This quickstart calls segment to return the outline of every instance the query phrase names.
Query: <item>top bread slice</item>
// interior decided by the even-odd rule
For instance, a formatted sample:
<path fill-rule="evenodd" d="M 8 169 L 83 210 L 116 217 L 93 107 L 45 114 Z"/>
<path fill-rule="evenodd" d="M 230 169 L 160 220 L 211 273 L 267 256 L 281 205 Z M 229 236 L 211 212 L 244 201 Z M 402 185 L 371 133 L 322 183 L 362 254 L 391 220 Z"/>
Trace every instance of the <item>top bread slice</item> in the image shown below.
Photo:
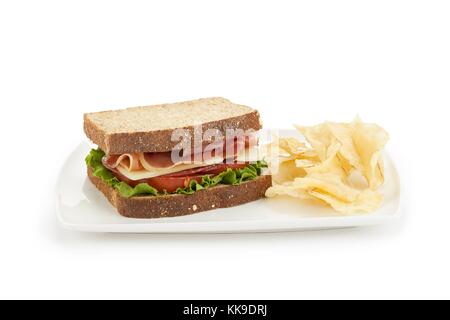
<path fill-rule="evenodd" d="M 215 97 L 175 103 L 129 108 L 120 110 L 89 113 L 84 114 L 84 130 L 87 136 L 107 154 L 120 154 L 138 152 L 164 152 L 171 151 L 180 141 L 171 141 L 172 132 L 176 129 L 184 129 L 189 130 L 190 136 L 194 138 L 194 128 L 201 125 L 203 132 L 208 129 L 219 130 L 224 136 L 226 129 L 261 130 L 261 122 L 258 111 L 246 106 L 235 104 L 226 99 L 219 97 Z"/>

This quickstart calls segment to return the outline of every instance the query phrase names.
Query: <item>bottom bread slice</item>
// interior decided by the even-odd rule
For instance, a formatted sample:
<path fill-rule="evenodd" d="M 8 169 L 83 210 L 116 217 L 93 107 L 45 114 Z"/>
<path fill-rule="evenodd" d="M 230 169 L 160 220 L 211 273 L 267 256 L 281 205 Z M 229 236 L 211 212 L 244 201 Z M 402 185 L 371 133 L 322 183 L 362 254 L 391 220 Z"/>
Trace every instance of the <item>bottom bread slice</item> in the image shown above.
<path fill-rule="evenodd" d="M 171 217 L 191 214 L 214 209 L 231 207 L 257 200 L 264 197 L 266 190 L 272 185 L 271 175 L 262 175 L 255 179 L 235 186 L 229 185 L 218 185 L 206 190 L 201 190 L 189 195 L 183 195 L 175 194 L 160 196 L 140 196 L 127 198 L 120 195 L 118 191 L 104 183 L 100 178 L 93 176 L 91 168 L 88 168 L 88 177 L 92 182 L 107 198 L 112 205 L 117 208 L 118 212 L 123 216 L 133 218 L 148 218 Z"/>

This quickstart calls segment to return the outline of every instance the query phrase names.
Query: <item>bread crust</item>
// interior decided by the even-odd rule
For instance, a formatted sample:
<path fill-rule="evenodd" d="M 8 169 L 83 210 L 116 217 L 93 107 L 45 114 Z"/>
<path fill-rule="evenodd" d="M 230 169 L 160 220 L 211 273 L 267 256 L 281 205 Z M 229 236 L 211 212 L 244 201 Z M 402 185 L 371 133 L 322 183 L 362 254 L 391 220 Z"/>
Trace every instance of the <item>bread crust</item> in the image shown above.
<path fill-rule="evenodd" d="M 194 126 L 161 130 L 157 130 L 146 132 L 130 132 L 108 133 L 100 126 L 93 121 L 88 114 L 84 114 L 84 131 L 89 139 L 103 150 L 106 154 L 119 154 L 139 152 L 164 152 L 171 151 L 180 141 L 171 141 L 171 137 L 173 129 L 185 129 L 190 132 L 192 146 L 194 142 Z M 203 133 L 209 129 L 219 130 L 224 137 L 226 133 L 226 129 L 259 130 L 262 128 L 260 116 L 257 110 L 252 109 L 249 113 L 216 121 L 206 122 L 201 125 Z"/>
<path fill-rule="evenodd" d="M 172 217 L 186 215 L 214 209 L 231 207 L 257 200 L 264 197 L 266 190 L 272 185 L 272 180 L 270 175 L 263 175 L 253 180 L 235 186 L 227 185 L 219 185 L 209 189 L 198 191 L 191 195 L 182 195 L 176 194 L 161 196 L 141 196 L 126 198 L 121 196 L 117 190 L 107 185 L 99 178 L 93 176 L 92 169 L 88 167 L 88 176 L 91 181 L 106 197 L 122 216 L 133 218 L 149 218 Z"/>

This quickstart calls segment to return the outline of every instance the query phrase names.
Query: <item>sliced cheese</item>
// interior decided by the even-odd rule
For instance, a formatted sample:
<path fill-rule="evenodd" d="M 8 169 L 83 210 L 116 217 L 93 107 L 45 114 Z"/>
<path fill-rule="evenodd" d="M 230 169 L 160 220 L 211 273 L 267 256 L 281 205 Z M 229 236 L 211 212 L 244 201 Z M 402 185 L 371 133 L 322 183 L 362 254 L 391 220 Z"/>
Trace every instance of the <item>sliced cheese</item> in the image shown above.
<path fill-rule="evenodd" d="M 204 164 L 180 164 L 170 168 L 156 168 L 150 171 L 144 170 L 133 171 L 129 171 L 125 168 L 121 166 L 117 167 L 118 171 L 127 178 L 131 180 L 139 180 L 151 178 L 164 175 L 181 171 L 201 167 L 206 165 Z"/>

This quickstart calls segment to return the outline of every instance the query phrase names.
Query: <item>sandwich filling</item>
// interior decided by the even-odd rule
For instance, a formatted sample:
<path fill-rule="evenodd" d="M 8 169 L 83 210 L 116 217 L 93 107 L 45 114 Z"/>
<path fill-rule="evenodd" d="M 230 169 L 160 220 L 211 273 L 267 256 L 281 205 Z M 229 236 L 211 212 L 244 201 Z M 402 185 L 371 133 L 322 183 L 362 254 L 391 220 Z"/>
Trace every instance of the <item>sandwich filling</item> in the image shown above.
<path fill-rule="evenodd" d="M 246 136 L 243 140 L 234 139 L 223 142 L 209 150 L 202 149 L 197 151 L 193 150 L 187 155 L 179 157 L 174 157 L 172 152 L 150 153 L 131 153 L 119 155 L 107 155 L 100 149 L 92 150 L 86 158 L 86 163 L 93 170 L 93 175 L 100 178 L 109 185 L 117 189 L 125 197 L 140 195 L 152 195 L 176 193 L 181 194 L 191 194 L 196 191 L 214 186 L 218 184 L 237 184 L 254 179 L 260 175 L 263 168 L 267 167 L 266 162 L 258 160 L 258 151 L 255 144 Z"/>

